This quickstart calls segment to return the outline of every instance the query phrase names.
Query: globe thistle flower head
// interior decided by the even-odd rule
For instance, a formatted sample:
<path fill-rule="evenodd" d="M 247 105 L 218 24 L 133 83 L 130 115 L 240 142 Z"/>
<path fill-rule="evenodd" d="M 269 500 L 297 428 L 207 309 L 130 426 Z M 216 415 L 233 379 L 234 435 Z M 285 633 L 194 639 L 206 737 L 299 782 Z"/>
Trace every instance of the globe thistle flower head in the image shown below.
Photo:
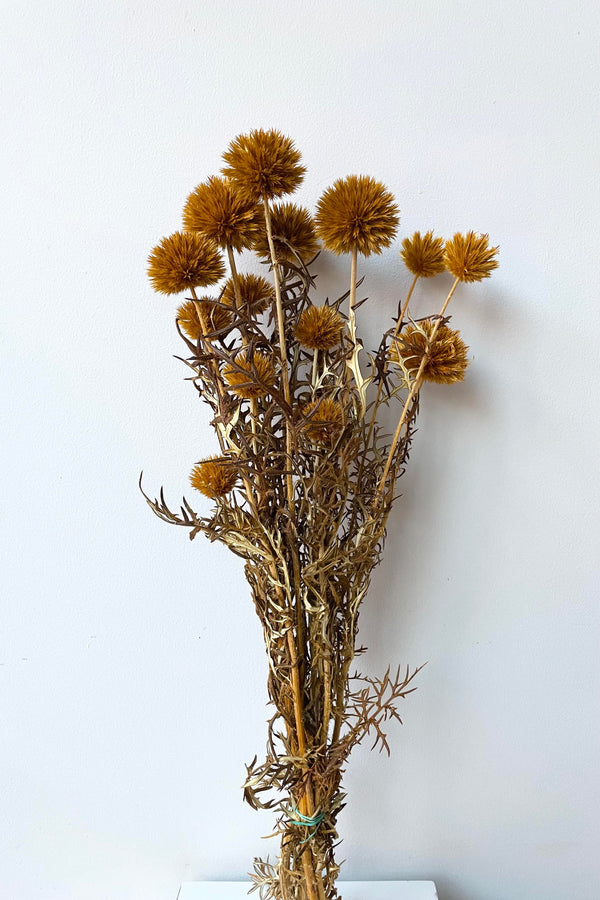
<path fill-rule="evenodd" d="M 484 278 L 490 277 L 491 271 L 498 267 L 497 255 L 499 247 L 490 247 L 488 234 L 477 234 L 470 230 L 466 235 L 456 233 L 452 239 L 446 242 L 445 251 L 445 265 L 447 270 L 457 278 L 465 282 L 471 282 L 480 281 Z"/>
<path fill-rule="evenodd" d="M 304 404 L 301 409 L 301 414 L 306 420 L 302 427 L 304 432 L 311 442 L 331 446 L 337 441 L 344 427 L 345 416 L 342 405 L 337 401 L 328 397 L 323 397 Z"/>
<path fill-rule="evenodd" d="M 213 333 L 225 333 L 232 328 L 234 323 L 232 314 L 213 299 L 206 297 L 196 301 L 192 300 L 185 301 L 178 309 L 176 318 L 181 328 L 191 340 L 196 341 L 203 337 L 211 337 Z"/>
<path fill-rule="evenodd" d="M 197 233 L 177 232 L 163 239 L 154 249 L 148 259 L 148 274 L 153 287 L 157 292 L 168 295 L 179 293 L 191 288 L 202 287 L 218 282 L 226 272 L 217 247 L 213 241 Z"/>
<path fill-rule="evenodd" d="M 234 361 L 236 366 L 226 365 L 223 371 L 223 378 L 235 395 L 243 399 L 254 399 L 266 396 L 275 385 L 277 380 L 277 373 L 270 356 L 260 351 L 255 351 L 251 356 L 244 350 L 237 354 Z"/>
<path fill-rule="evenodd" d="M 271 223 L 275 252 L 279 263 L 285 263 L 298 264 L 298 257 L 303 260 L 307 260 L 314 256 L 320 248 L 316 235 L 314 222 L 308 210 L 294 203 L 288 202 L 273 205 L 271 209 Z M 270 260 L 270 249 L 264 222 L 253 248 L 258 256 Z"/>
<path fill-rule="evenodd" d="M 251 274 L 239 274 L 238 282 L 242 303 L 245 311 L 253 315 L 259 315 L 271 304 L 274 298 L 274 292 L 272 286 L 264 277 Z M 226 282 L 222 298 L 222 302 L 231 307 L 236 309 L 236 300 L 233 280 L 229 278 Z"/>
<path fill-rule="evenodd" d="M 335 309 L 325 305 L 323 306 L 310 306 L 304 309 L 299 318 L 295 331 L 295 335 L 300 344 L 313 350 L 329 350 L 340 342 L 345 325 L 344 320 Z"/>
<path fill-rule="evenodd" d="M 249 202 L 255 202 L 291 193 L 299 186 L 307 169 L 300 165 L 301 154 L 295 147 L 294 142 L 277 130 L 267 130 L 256 129 L 247 134 L 237 135 L 223 155 L 223 159 L 226 164 L 220 171 L 234 182 L 241 196 Z"/>
<path fill-rule="evenodd" d="M 423 358 L 427 360 L 422 373 L 423 380 L 442 384 L 450 384 L 463 381 L 469 362 L 467 354 L 469 349 L 460 336 L 459 331 L 450 329 L 447 325 L 441 324 L 432 338 L 435 322 L 428 320 L 418 326 L 407 326 L 395 340 L 390 350 L 390 358 L 392 362 L 398 362 L 400 358 L 408 371 L 415 374 L 420 368 Z"/>
<path fill-rule="evenodd" d="M 431 230 L 422 235 L 417 230 L 411 238 L 405 238 L 402 243 L 401 257 L 406 266 L 413 275 L 426 278 L 434 276 L 444 271 L 446 267 L 444 257 L 444 241 L 441 237 L 434 238 Z"/>
<path fill-rule="evenodd" d="M 237 481 L 238 475 L 230 460 L 225 457 L 211 457 L 199 462 L 193 469 L 190 475 L 190 481 L 193 487 L 210 499 L 216 499 L 226 495 L 234 488 Z"/>
<path fill-rule="evenodd" d="M 213 240 L 221 249 L 229 246 L 238 252 L 250 247 L 259 233 L 259 227 L 262 221 L 255 203 L 241 197 L 234 184 L 224 178 L 212 175 L 206 182 L 198 185 L 188 198 L 183 211 L 183 224 L 186 231 L 198 232 Z"/>
<path fill-rule="evenodd" d="M 355 249 L 365 256 L 381 253 L 382 249 L 389 246 L 396 232 L 399 220 L 399 211 L 393 196 L 382 183 L 369 176 L 350 176 L 340 179 L 324 192 L 317 205 L 316 224 L 317 233 L 326 248 L 337 254 L 348 253 Z"/>

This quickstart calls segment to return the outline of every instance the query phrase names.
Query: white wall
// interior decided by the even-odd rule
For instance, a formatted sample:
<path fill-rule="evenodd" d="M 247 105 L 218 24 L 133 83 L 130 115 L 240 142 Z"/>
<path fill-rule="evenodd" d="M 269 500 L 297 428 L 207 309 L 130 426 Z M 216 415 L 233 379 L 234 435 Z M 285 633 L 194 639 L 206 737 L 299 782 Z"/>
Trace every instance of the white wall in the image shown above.
<path fill-rule="evenodd" d="M 264 747 L 265 665 L 260 633 L 238 561 L 222 549 L 153 519 L 136 488 L 140 468 L 150 491 L 162 484 L 174 502 L 186 489 L 189 466 L 216 446 L 203 411 L 174 356 L 181 348 L 172 324 L 175 302 L 152 293 L 145 275 L 147 253 L 161 237 L 178 227 L 181 207 L 190 189 L 220 166 L 220 154 L 232 137 L 253 127 L 277 127 L 295 138 L 310 171 L 298 197 L 312 206 L 332 178 L 352 172 L 372 173 L 394 190 L 402 210 L 401 237 L 429 226 L 444 235 L 473 227 L 501 245 L 501 267 L 487 283 L 459 289 L 453 317 L 472 349 L 473 363 L 464 386 L 427 390 L 410 466 L 390 528 L 387 554 L 364 609 L 361 639 L 371 648 L 364 665 L 379 673 L 391 662 L 429 663 L 404 708 L 404 727 L 391 728 L 392 758 L 357 753 L 346 778 L 350 801 L 341 821 L 345 878 L 436 878 L 442 900 L 595 900 L 600 894 L 598 853 L 598 419 L 597 85 L 597 17 L 592 0 L 571 5 L 541 2 L 328 2 L 32 2 L 5 2 L 2 15 L 2 173 L 2 393 L 6 409 L 2 472 L 3 592 L 0 664 L 2 706 L 0 896 L 3 900 L 171 900 L 181 880 L 244 878 L 254 854 L 275 853 L 270 815 L 254 813 L 240 802 L 244 765 Z M 408 283 L 396 247 L 362 268 L 371 302 L 362 324 L 374 342 Z M 347 279 L 345 261 L 322 261 L 321 292 Z M 437 299 L 449 282 L 443 276 L 431 291 Z"/>

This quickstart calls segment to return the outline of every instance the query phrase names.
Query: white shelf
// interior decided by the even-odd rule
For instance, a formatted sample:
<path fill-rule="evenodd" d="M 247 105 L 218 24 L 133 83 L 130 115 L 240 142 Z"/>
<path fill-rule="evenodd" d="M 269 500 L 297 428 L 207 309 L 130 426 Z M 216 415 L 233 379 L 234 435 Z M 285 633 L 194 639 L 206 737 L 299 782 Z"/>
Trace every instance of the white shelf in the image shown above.
<path fill-rule="evenodd" d="M 339 892 L 343 900 L 438 900 L 434 881 L 340 881 Z M 251 885 L 249 882 L 183 882 L 177 900 L 245 900 Z M 258 899 L 258 893 L 250 894 L 250 900 Z"/>

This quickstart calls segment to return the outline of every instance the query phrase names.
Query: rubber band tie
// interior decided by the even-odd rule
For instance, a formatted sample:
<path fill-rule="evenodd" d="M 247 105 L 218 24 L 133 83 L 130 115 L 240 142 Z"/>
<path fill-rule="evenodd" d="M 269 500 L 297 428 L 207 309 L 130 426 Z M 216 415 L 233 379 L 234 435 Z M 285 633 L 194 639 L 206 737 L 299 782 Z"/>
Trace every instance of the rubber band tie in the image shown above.
<path fill-rule="evenodd" d="M 311 833 L 304 840 L 299 843 L 303 844 L 306 843 L 312 839 L 316 833 L 320 824 L 321 824 L 325 817 L 325 813 L 321 812 L 317 813 L 310 817 L 303 814 L 294 806 L 292 806 L 292 813 L 288 813 L 288 820 L 293 823 L 313 829 Z"/>

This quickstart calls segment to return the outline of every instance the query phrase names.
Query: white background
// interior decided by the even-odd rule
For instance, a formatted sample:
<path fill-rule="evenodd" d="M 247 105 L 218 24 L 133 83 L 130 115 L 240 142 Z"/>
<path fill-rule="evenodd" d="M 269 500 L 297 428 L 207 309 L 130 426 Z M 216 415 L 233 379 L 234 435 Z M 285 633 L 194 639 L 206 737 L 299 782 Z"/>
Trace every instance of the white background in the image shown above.
<path fill-rule="evenodd" d="M 460 288 L 450 310 L 474 357 L 464 385 L 426 388 L 413 454 L 362 620 L 363 667 L 380 674 L 389 663 L 427 664 L 403 709 L 404 725 L 390 728 L 391 759 L 360 750 L 347 772 L 348 805 L 340 819 L 344 878 L 434 878 L 442 900 L 596 900 L 600 893 L 596 842 L 599 822 L 598 471 L 597 17 L 594 3 L 503 2 L 180 2 L 4 2 L 2 16 L 2 391 L 5 411 L 2 456 L 2 517 L 0 898 L 8 900 L 174 900 L 180 880 L 244 878 L 254 855 L 276 852 L 270 814 L 254 814 L 240 799 L 245 763 L 263 752 L 267 716 L 264 648 L 239 561 L 224 549 L 157 521 L 137 491 L 141 468 L 147 489 L 179 501 L 193 463 L 216 449 L 208 419 L 174 354 L 183 351 L 172 322 L 177 300 L 154 295 L 145 275 L 147 254 L 162 236 L 178 229 L 186 194 L 220 166 L 220 154 L 235 135 L 254 127 L 277 127 L 295 139 L 309 170 L 298 199 L 312 207 L 335 176 L 368 173 L 387 183 L 402 209 L 399 239 L 419 229 L 483 231 L 501 247 L 501 268 L 485 283 Z M 373 346 L 409 284 L 396 247 L 365 263 L 361 329 Z M 322 258 L 317 299 L 346 290 L 348 260 Z M 432 310 L 451 282 L 445 275 L 417 292 L 416 310 Z"/>

